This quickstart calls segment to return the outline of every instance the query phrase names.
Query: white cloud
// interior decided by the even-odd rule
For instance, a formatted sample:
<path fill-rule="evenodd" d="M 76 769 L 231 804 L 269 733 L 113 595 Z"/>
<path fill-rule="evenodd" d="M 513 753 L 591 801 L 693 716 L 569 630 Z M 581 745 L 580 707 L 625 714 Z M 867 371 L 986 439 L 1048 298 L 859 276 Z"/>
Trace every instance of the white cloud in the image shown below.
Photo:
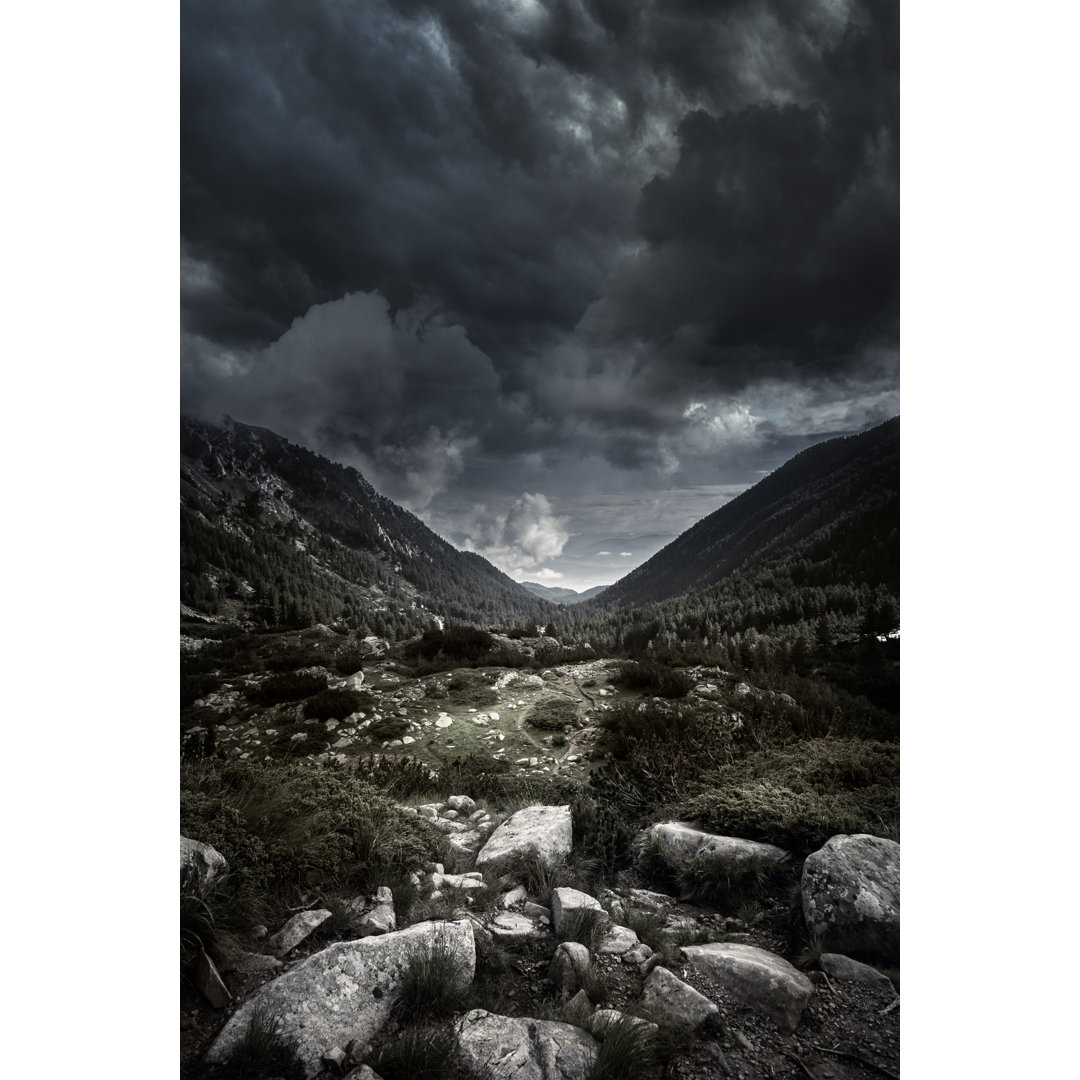
<path fill-rule="evenodd" d="M 565 575 L 558 571 L 545 567 L 537 571 L 533 576 L 542 581 L 554 581 L 563 579 Z"/>
<path fill-rule="evenodd" d="M 625 551 L 619 553 L 621 557 L 626 558 L 632 557 L 633 553 L 631 552 Z"/>

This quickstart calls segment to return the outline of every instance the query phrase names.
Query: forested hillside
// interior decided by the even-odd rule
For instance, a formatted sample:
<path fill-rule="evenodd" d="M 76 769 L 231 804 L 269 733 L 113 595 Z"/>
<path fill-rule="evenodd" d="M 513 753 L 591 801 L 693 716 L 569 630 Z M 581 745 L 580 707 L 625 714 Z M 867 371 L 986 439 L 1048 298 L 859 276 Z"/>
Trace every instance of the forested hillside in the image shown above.
<path fill-rule="evenodd" d="M 417 634 L 441 621 L 505 626 L 523 622 L 548 623 L 555 608 L 527 591 L 478 555 L 457 551 L 406 510 L 377 493 L 356 470 L 330 462 L 269 431 L 228 421 L 221 427 L 185 418 L 181 423 L 181 601 L 198 613 L 275 626 L 305 626 L 322 621 L 395 639 Z"/>

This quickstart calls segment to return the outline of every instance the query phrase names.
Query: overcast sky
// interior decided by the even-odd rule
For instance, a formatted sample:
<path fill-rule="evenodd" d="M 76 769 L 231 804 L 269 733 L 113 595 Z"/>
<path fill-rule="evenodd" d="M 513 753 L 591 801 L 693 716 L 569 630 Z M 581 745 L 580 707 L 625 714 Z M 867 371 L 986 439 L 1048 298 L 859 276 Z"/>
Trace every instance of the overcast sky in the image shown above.
<path fill-rule="evenodd" d="M 230 413 L 349 464 L 459 547 L 480 552 L 516 578 L 581 589 L 615 581 L 690 525 L 814 441 L 867 427 L 899 413 L 898 4 L 838 0 L 308 0 L 181 0 L 182 408 L 211 419 Z"/>

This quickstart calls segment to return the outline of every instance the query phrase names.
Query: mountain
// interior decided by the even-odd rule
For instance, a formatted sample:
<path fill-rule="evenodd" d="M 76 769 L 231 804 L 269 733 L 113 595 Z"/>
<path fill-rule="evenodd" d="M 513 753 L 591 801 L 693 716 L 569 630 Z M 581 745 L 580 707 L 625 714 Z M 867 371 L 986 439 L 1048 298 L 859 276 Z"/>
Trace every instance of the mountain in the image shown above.
<path fill-rule="evenodd" d="M 563 587 L 551 587 L 533 582 L 521 582 L 522 586 L 537 596 L 557 604 L 575 604 L 580 603 L 601 593 L 608 586 L 597 586 L 581 592 Z"/>
<path fill-rule="evenodd" d="M 849 579 L 877 580 L 898 585 L 899 457 L 899 416 L 861 434 L 829 440 L 802 451 L 764 479 L 690 528 L 644 563 L 591 601 L 594 610 L 623 610 L 705 589 L 765 561 L 781 559 L 797 548 L 806 564 L 801 574 L 826 584 Z"/>
<path fill-rule="evenodd" d="M 227 419 L 220 427 L 184 416 L 181 420 L 181 601 L 197 614 L 258 624 L 303 626 L 320 621 L 394 638 L 414 635 L 434 626 L 458 622 L 487 627 L 549 622 L 554 609 L 479 556 L 456 550 L 412 514 L 380 494 L 355 469 L 331 462 L 269 431 Z"/>
<path fill-rule="evenodd" d="M 861 696 L 894 713 L 899 709 L 899 417 L 863 433 L 830 440 L 803 451 L 754 486 L 696 524 L 639 567 L 589 601 L 560 609 L 554 625 L 561 641 L 588 641 L 594 648 L 634 653 L 648 649 L 673 649 L 706 662 L 775 675 L 778 689 L 784 678 L 807 676 Z"/>

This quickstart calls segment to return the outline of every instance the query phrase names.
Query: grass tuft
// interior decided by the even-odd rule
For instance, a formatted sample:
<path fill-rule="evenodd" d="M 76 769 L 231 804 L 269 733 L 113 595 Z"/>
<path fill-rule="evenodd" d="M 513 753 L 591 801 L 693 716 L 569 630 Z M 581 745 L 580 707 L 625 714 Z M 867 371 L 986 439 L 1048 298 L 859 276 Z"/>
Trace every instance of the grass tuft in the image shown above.
<path fill-rule="evenodd" d="M 244 1035 L 229 1053 L 225 1061 L 215 1068 L 214 1076 L 223 1080 L 264 1080 L 268 1077 L 279 1077 L 283 1080 L 304 1080 L 306 1071 L 294 1045 L 279 1035 L 277 1020 L 262 1009 L 255 1007 Z"/>

